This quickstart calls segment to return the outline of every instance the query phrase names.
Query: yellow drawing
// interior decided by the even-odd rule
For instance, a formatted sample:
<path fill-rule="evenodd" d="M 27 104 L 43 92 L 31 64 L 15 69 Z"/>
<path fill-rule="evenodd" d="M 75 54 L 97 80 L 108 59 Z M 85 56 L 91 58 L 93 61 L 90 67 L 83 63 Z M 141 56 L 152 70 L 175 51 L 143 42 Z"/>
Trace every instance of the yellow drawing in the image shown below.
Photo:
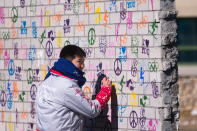
<path fill-rule="evenodd" d="M 41 67 L 41 75 L 43 81 L 47 73 L 47 68 L 45 64 L 42 64 Z"/>
<path fill-rule="evenodd" d="M 8 131 L 13 131 L 13 124 L 12 121 L 11 123 L 12 119 L 11 113 L 8 119 L 9 123 L 8 121 Z"/>
<path fill-rule="evenodd" d="M 96 24 L 100 24 L 99 23 L 102 19 L 101 12 L 101 8 L 96 8 L 95 12 L 96 14 L 95 13 L 96 19 Z"/>
<path fill-rule="evenodd" d="M 130 102 L 131 106 L 135 107 L 138 106 L 138 97 L 137 93 L 133 92 L 132 92 L 130 96 Z"/>
<path fill-rule="evenodd" d="M 50 25 L 50 17 L 46 15 L 49 15 L 50 14 L 49 10 L 45 10 L 45 11 L 44 15 L 45 13 L 44 21 L 44 26 L 49 27 Z"/>
<path fill-rule="evenodd" d="M 62 32 L 60 31 L 58 31 L 57 36 L 57 47 L 60 48 L 62 47 Z"/>

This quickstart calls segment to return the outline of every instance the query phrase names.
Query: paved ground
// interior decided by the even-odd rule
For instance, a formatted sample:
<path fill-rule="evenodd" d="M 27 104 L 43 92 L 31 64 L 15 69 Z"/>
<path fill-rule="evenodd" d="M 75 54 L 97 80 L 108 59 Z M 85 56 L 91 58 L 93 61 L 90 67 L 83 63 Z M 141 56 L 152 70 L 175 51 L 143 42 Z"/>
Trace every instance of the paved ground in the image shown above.
<path fill-rule="evenodd" d="M 183 131 L 197 131 L 197 76 L 190 77 L 186 76 L 187 77 L 180 77 L 179 80 L 179 92 L 180 110 L 180 130 Z"/>

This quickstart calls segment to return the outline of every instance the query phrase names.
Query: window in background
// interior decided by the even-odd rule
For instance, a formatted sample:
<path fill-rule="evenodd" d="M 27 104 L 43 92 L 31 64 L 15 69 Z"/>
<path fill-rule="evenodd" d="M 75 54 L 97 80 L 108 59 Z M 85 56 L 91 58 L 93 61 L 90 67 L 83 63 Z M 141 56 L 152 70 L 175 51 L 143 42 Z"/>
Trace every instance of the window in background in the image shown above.
<path fill-rule="evenodd" d="M 197 64 L 197 18 L 179 18 L 177 19 L 178 31 L 178 40 L 179 58 L 179 64 Z"/>

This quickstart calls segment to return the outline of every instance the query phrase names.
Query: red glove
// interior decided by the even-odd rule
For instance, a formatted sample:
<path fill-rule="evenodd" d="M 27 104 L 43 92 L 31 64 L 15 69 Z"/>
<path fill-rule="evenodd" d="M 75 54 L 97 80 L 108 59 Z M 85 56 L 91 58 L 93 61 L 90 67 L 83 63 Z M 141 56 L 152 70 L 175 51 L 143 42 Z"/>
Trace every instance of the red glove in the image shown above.
<path fill-rule="evenodd" d="M 96 98 L 99 102 L 101 106 L 102 109 L 106 106 L 108 101 L 109 101 L 111 95 L 112 89 L 110 86 L 102 86 L 100 91 L 97 95 Z"/>

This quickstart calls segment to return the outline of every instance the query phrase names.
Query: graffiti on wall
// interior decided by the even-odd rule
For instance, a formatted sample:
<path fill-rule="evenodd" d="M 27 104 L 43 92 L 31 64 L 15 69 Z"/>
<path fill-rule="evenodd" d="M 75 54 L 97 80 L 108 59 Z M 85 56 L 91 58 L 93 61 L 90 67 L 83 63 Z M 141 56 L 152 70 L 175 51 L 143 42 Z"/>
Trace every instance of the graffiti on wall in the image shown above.
<path fill-rule="evenodd" d="M 87 82 L 83 88 L 86 95 L 90 98 L 93 91 L 93 84 L 99 75 L 104 73 L 113 81 L 116 92 L 117 101 L 114 105 L 112 98 L 107 115 L 108 120 L 105 126 L 100 128 L 115 128 L 157 131 L 161 129 L 161 124 L 158 114 L 159 100 L 161 99 L 160 90 L 160 71 L 162 70 L 161 63 L 161 52 L 155 49 L 160 43 L 161 34 L 160 33 L 160 22 L 157 16 L 160 9 L 160 0 L 138 0 L 118 1 L 114 0 L 110 1 L 87 0 L 83 1 L 77 0 L 72 1 L 70 0 L 50 0 L 46 1 L 30 0 L 31 1 L 22 0 L 18 1 L 10 0 L 12 4 L 9 4 L 7 0 L 3 0 L 4 5 L 0 7 L 0 96 L 0 125 L 2 125 L 2 130 L 17 131 L 35 131 L 35 102 L 37 89 L 39 84 L 44 78 L 48 70 L 59 56 L 60 49 L 65 45 L 74 44 L 83 48 L 87 55 L 86 64 L 86 74 Z M 118 119 L 116 124 L 113 123 L 114 117 L 110 112 L 116 112 Z M 111 107 L 115 105 L 115 109 Z"/>

